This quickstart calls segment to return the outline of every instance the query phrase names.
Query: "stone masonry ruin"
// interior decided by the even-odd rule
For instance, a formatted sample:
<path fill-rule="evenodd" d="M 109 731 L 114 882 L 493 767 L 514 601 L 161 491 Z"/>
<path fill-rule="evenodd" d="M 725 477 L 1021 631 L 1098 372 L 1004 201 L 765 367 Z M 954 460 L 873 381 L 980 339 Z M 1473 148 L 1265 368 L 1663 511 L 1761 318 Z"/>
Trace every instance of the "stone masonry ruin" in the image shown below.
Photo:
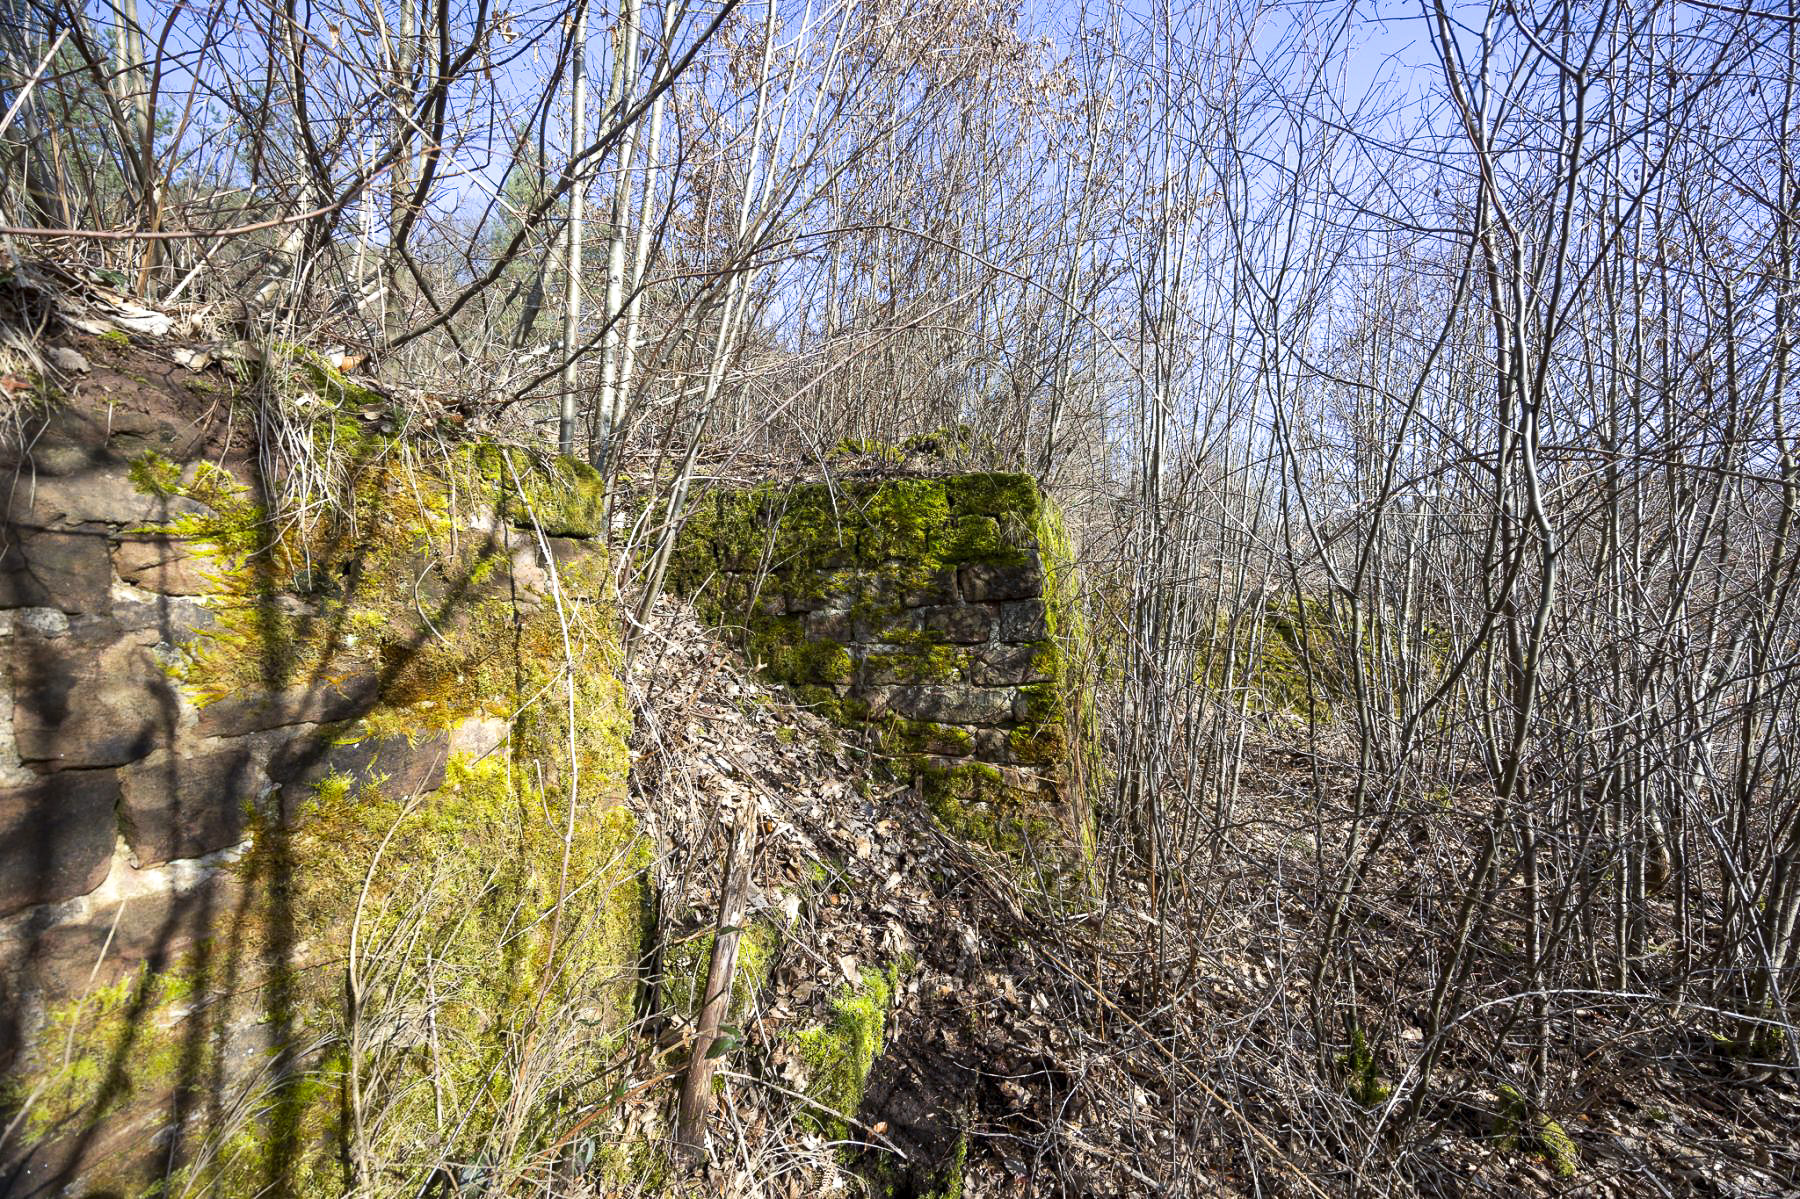
<path fill-rule="evenodd" d="M 1076 847 L 1083 836 L 1081 710 L 1069 667 L 1080 633 L 1069 552 L 1057 513 L 1028 474 L 971 473 L 927 478 L 860 479 L 715 491 L 696 502 L 673 559 L 671 579 L 715 626 L 740 629 L 749 658 L 803 701 L 857 732 L 903 776 L 913 777 L 934 814 L 951 831 L 1009 853 Z"/>
<path fill-rule="evenodd" d="M 465 442 L 432 459 L 371 426 L 365 414 L 381 402 L 301 352 L 263 371 L 326 414 L 296 428 L 334 475 L 337 510 L 318 508 L 311 523 L 275 522 L 246 419 L 216 372 L 198 376 L 131 346 L 93 338 L 83 401 L 37 409 L 0 467 L 9 493 L 0 534 L 0 639 L 6 665 L 0 702 L 0 1127 L 17 1120 L 0 1150 L 0 1190 L 10 1194 L 315 1194 L 343 1177 L 348 1059 L 387 1071 L 397 1096 L 364 1139 L 404 1146 L 442 1135 L 433 1103 L 461 1096 L 461 1145 L 477 1145 L 510 1101 L 483 1081 L 520 1034 L 520 1011 L 547 1013 L 539 1039 L 555 1088 L 591 1086 L 611 1035 L 630 1020 L 648 848 L 623 800 L 629 715 L 617 673 L 616 610 L 598 530 L 598 487 L 585 469 Z M 424 1056 L 408 979 L 432 978 L 433 1043 Z M 565 762 L 576 744 L 581 794 L 535 764 Z M 575 700 L 533 701 L 562 678 L 570 652 Z"/>

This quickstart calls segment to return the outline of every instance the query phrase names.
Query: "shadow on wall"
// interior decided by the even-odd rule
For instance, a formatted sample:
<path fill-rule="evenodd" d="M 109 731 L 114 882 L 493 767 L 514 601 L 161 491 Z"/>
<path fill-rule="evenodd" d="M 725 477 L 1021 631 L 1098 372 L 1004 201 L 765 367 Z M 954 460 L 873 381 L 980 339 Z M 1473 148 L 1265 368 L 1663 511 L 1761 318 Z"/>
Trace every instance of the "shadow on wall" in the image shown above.
<path fill-rule="evenodd" d="M 564 1112 L 609 1084 L 607 1039 L 629 1018 L 645 850 L 622 806 L 627 724 L 596 519 L 568 465 L 510 462 L 495 448 L 464 447 L 423 463 L 399 441 L 366 435 L 335 415 L 297 432 L 328 458 L 333 485 L 303 521 L 279 504 L 243 404 L 204 394 L 148 355 L 96 346 L 92 412 L 76 401 L 34 417 L 0 466 L 7 502 L 0 538 L 0 628 L 10 695 L 0 696 L 0 1185 L 5 1194 L 335 1194 L 379 1180 L 382 1190 L 484 1182 L 555 1164 Z M 294 367 L 343 412 L 351 385 L 302 360 Z"/>

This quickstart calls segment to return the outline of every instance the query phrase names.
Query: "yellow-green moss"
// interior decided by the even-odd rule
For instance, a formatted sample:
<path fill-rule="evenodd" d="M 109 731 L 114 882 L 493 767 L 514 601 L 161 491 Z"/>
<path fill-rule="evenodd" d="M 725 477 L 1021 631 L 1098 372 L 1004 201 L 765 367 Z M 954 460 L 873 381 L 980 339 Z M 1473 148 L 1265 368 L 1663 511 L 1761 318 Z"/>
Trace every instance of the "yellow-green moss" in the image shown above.
<path fill-rule="evenodd" d="M 860 986 L 842 988 L 833 999 L 831 1016 L 824 1025 L 794 1033 L 793 1048 L 806 1069 L 808 1097 L 835 1115 L 810 1107 L 799 1114 L 800 1122 L 835 1140 L 845 1140 L 850 1130 L 841 1116 L 854 1117 L 861 1103 L 870 1072 L 885 1047 L 887 1019 L 913 962 L 899 961 L 863 974 Z"/>
<path fill-rule="evenodd" d="M 1558 1177 L 1566 1179 L 1575 1177 L 1579 1170 L 1579 1152 L 1573 1140 L 1559 1123 L 1535 1109 L 1515 1087 L 1503 1084 L 1499 1089 L 1499 1107 L 1494 1135 L 1503 1148 L 1515 1148 L 1540 1154 Z"/>
<path fill-rule="evenodd" d="M 701 496 L 681 533 L 670 569 L 671 586 L 693 598 L 704 620 L 742 633 L 747 654 L 770 679 L 791 686 L 798 701 L 864 735 L 899 776 L 923 776 L 928 805 L 950 829 L 998 848 L 1017 850 L 1028 836 L 1050 840 L 1057 826 L 1043 814 L 1044 792 L 1008 788 L 992 768 L 976 763 L 945 767 L 934 758 L 968 756 L 975 748 L 969 731 L 885 716 L 870 724 L 869 705 L 854 691 L 857 685 L 945 683 L 969 677 L 974 651 L 903 618 L 903 600 L 927 602 L 962 565 L 1017 567 L 1036 551 L 1043 571 L 1046 637 L 1037 645 L 1033 665 L 1045 682 L 1025 686 L 1024 719 L 1007 731 L 1009 760 L 1060 772 L 1068 782 L 1095 777 L 1093 717 L 1074 701 L 1075 669 L 1086 640 L 1071 548 L 1060 513 L 1027 474 L 991 473 L 791 486 L 774 484 Z M 810 636 L 808 620 L 783 608 L 814 608 L 830 603 L 834 622 L 850 624 L 858 640 L 882 643 L 858 665 L 836 639 Z M 1079 756 L 1083 769 L 1060 771 Z"/>
<path fill-rule="evenodd" d="M 661 996 L 664 1009 L 691 1018 L 697 1016 L 709 971 L 715 938 L 711 930 L 669 946 L 664 954 Z M 780 930 L 765 920 L 753 920 L 742 929 L 739 939 L 727 1019 L 735 1024 L 743 1017 L 753 999 L 765 984 L 781 939 Z"/>
<path fill-rule="evenodd" d="M 508 555 L 503 538 L 470 531 L 468 516 L 509 502 L 475 450 L 424 461 L 403 446 L 367 439 L 350 445 L 335 513 L 312 523 L 268 518 L 237 479 L 209 463 L 184 468 L 152 453 L 131 464 L 138 488 L 203 506 L 156 530 L 186 539 L 214 572 L 216 627 L 188 645 L 171 671 L 197 702 L 375 672 L 380 694 L 368 715 L 337 730 L 338 740 L 432 732 L 478 714 L 508 721 L 506 748 L 477 761 L 453 755 L 442 788 L 414 802 L 330 776 L 282 820 L 271 809 L 251 812 L 251 848 L 230 867 L 235 899 L 184 959 L 57 1008 L 28 1047 L 5 1101 L 13 1109 L 35 1093 L 24 1127 L 35 1137 L 79 1127 L 126 1108 L 174 1116 L 176 1093 L 223 1095 L 230 1110 L 180 1118 L 193 1167 L 177 1184 L 235 1198 L 277 1189 L 297 1196 L 345 1192 L 349 1080 L 358 1079 L 371 1112 L 361 1151 L 384 1172 L 382 1186 L 417 1192 L 438 1160 L 478 1161 L 497 1187 L 526 1154 L 560 1136 L 574 1113 L 603 1098 L 632 1012 L 650 846 L 623 805 L 629 723 L 611 607 L 605 596 L 608 570 L 598 551 L 559 562 L 568 635 L 549 596 L 521 605 L 492 576 Z M 511 471 L 551 494 L 568 473 L 518 460 Z M 363 997 L 354 1021 L 347 1000 L 352 924 Z M 120 1181 L 119 1193 L 138 1193 L 156 1180 Z M 256 1076 L 255 1053 L 278 1072 Z M 254 1082 L 240 1103 L 227 1088 Z"/>
<path fill-rule="evenodd" d="M 1381 1081 L 1374 1054 L 1360 1025 L 1352 1024 L 1350 1031 L 1350 1050 L 1339 1059 L 1339 1065 L 1346 1075 L 1349 1094 L 1359 1104 L 1365 1107 L 1373 1107 L 1385 1101 L 1391 1093 L 1391 1088 Z"/>

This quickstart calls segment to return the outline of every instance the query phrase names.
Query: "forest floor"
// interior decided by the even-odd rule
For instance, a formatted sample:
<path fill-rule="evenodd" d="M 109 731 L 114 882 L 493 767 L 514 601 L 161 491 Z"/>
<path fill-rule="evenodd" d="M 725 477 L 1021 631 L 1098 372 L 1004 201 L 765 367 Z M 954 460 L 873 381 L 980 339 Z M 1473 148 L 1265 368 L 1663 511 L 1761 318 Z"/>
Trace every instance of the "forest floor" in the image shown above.
<path fill-rule="evenodd" d="M 1347 777 L 1348 764 L 1311 760 L 1271 733 L 1248 754 L 1228 854 L 1188 865 L 1182 892 L 1157 904 L 1120 878 L 1102 879 L 1107 905 L 1048 902 L 1017 865 L 943 835 L 905 783 L 886 782 L 830 725 L 761 684 L 682 604 L 665 599 L 642 637 L 630 684 L 639 715 L 633 792 L 659 844 L 663 941 L 710 928 L 728 831 L 743 804 L 755 804 L 762 826 L 747 923 L 771 931 L 747 983 L 738 1042 L 726 1057 L 703 1193 L 781 1196 L 861 1192 L 860 1175 L 921 1197 L 966 1146 L 965 1195 L 1424 1195 L 1767 1196 L 1800 1193 L 1799 1097 L 1786 1074 L 1760 1079 L 1632 1008 L 1596 1000 L 1578 1014 L 1577 1076 L 1561 1080 L 1556 1117 L 1580 1158 L 1573 1178 L 1559 1177 L 1547 1153 L 1500 1136 L 1504 1070 L 1468 1047 L 1445 1055 L 1428 1109 L 1403 1135 L 1389 1095 L 1358 1104 L 1342 1066 L 1315 1048 L 1302 935 L 1319 899 L 1315 773 Z M 1419 1048 L 1417 964 L 1398 959 L 1395 922 L 1418 918 L 1421 889 L 1466 866 L 1456 836 L 1416 832 L 1372 885 L 1354 945 L 1377 1077 L 1385 1089 Z M 842 1142 L 828 1142 L 798 1096 L 814 1086 L 801 1031 L 830 1024 L 836 1005 L 896 961 L 909 966 L 881 1033 L 885 1046 Z M 648 1140 L 658 1138 L 661 1115 L 648 1092 L 626 1120 Z M 1506 955 L 1495 949 L 1483 968 L 1501 975 Z"/>

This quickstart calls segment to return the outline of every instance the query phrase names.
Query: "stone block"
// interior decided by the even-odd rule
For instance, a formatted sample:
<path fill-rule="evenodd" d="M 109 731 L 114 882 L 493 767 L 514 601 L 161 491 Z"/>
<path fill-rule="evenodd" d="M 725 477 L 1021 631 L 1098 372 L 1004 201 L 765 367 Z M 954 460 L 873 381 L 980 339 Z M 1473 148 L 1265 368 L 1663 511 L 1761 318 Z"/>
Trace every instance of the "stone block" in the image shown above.
<path fill-rule="evenodd" d="M 449 734 L 440 731 L 411 742 L 405 735 L 371 738 L 348 744 L 337 744 L 328 733 L 322 731 L 298 737 L 272 755 L 268 768 L 269 776 L 281 785 L 281 805 L 284 819 L 290 819 L 300 812 L 316 785 L 333 775 L 347 779 L 353 792 L 376 783 L 387 797 L 399 799 L 434 790 L 443 783 L 450 747 Z"/>
<path fill-rule="evenodd" d="M 216 701 L 201 710 L 196 731 L 202 736 L 238 736 L 293 724 L 334 722 L 358 717 L 374 705 L 380 683 L 373 671 L 358 670 L 343 677 L 292 687 L 275 692 L 256 692 L 234 695 Z"/>
<path fill-rule="evenodd" d="M 960 581 L 963 597 L 969 601 L 998 601 L 1036 599 L 1041 597 L 1044 583 L 1039 556 L 1034 552 L 1027 554 L 1025 561 L 1014 566 L 988 563 L 971 563 L 960 568 Z"/>
<path fill-rule="evenodd" d="M 1001 603 L 999 607 L 999 633 L 1001 641 L 1014 642 L 1026 642 L 1042 640 L 1047 634 L 1045 605 L 1041 599 L 1025 599 Z"/>
<path fill-rule="evenodd" d="M 510 735 L 511 727 L 510 722 L 494 717 L 473 717 L 461 722 L 450 731 L 449 752 L 466 754 L 471 759 L 481 759 L 498 749 Z"/>
<path fill-rule="evenodd" d="M 0 608 L 29 607 L 53 607 L 67 613 L 105 614 L 109 609 L 112 572 L 105 535 L 97 529 L 58 532 L 11 525 L 0 526 Z"/>
<path fill-rule="evenodd" d="M 983 761 L 997 764 L 1009 762 L 1010 757 L 1010 735 L 1007 730 L 998 728 L 979 728 L 974 731 L 975 756 Z"/>
<path fill-rule="evenodd" d="M 152 870 L 151 877 L 125 881 L 120 889 L 130 896 L 121 902 L 98 904 L 78 920 L 55 923 L 20 938 L 17 968 L 34 991 L 48 1004 L 62 1003 L 130 976 L 142 965 L 156 971 L 177 963 L 185 953 L 237 915 L 244 884 L 234 872 L 216 867 L 172 889 Z M 138 874 L 127 866 L 119 866 L 121 874 Z M 221 972 L 237 963 L 216 963 Z"/>
<path fill-rule="evenodd" d="M 32 479 L 42 476 L 62 476 L 96 468 L 106 462 L 107 431 L 103 423 L 72 406 L 56 405 L 38 412 L 21 413 L 17 435 L 0 438 L 0 472 L 9 478 L 16 472 L 19 486 L 29 486 Z"/>
<path fill-rule="evenodd" d="M 121 770 L 122 823 L 135 867 L 147 867 L 178 859 L 195 858 L 244 841 L 246 811 L 256 796 L 261 779 L 248 750 L 240 744 L 212 750 L 179 754 L 164 750 Z"/>
<path fill-rule="evenodd" d="M 922 630 L 935 634 L 946 641 L 957 644 L 974 644 L 989 640 L 993 626 L 993 615 L 987 608 L 973 605 L 947 605 L 918 609 L 909 615 L 909 621 Z"/>
<path fill-rule="evenodd" d="M 1049 675 L 1040 664 L 1041 652 L 1035 644 L 1004 644 L 985 647 L 980 651 L 970 670 L 970 681 L 985 686 L 1013 686 L 1030 683 L 1049 681 Z"/>
<path fill-rule="evenodd" d="M 956 572 L 950 568 L 935 572 L 920 584 L 901 589 L 898 597 L 903 607 L 914 608 L 954 604 L 958 601 Z"/>
<path fill-rule="evenodd" d="M 180 516 L 206 513 L 204 506 L 186 497 L 153 495 L 139 489 L 129 476 L 127 466 L 108 464 L 20 483 L 11 493 L 8 515 L 18 525 L 46 529 L 64 529 L 85 524 L 125 525 L 165 524 Z"/>
<path fill-rule="evenodd" d="M 65 900 L 91 892 L 107 878 L 116 839 L 115 808 L 121 795 L 118 779 L 112 770 L 57 773 L 23 787 L 0 790 L 0 917 L 36 904 Z"/>
<path fill-rule="evenodd" d="M 112 558 L 115 569 L 124 581 L 153 592 L 171 596 L 193 596 L 205 594 L 215 589 L 210 576 L 216 570 L 206 559 L 192 553 L 192 546 L 180 538 L 163 535 L 126 536 L 113 548 Z"/>
<path fill-rule="evenodd" d="M 891 703 L 892 710 L 910 719 L 952 724 L 991 725 L 1006 722 L 1012 718 L 1015 692 L 1008 688 L 985 688 L 948 684 L 894 688 Z"/>
<path fill-rule="evenodd" d="M 111 610 L 113 618 L 123 633 L 149 635 L 157 644 L 173 648 L 217 625 L 218 613 L 199 600 L 191 597 L 150 594 L 128 596 L 121 593 L 114 596 Z"/>
<path fill-rule="evenodd" d="M 815 640 L 828 640 L 844 643 L 854 640 L 855 628 L 849 612 L 826 609 L 807 612 L 804 618 L 805 636 Z"/>
<path fill-rule="evenodd" d="M 121 636 L 117 623 L 106 620 L 75 627 L 62 637 L 45 638 L 30 634 L 15 634 L 10 666 L 14 693 L 13 728 L 20 759 L 50 769 L 120 765 L 142 758 L 171 737 L 179 711 L 179 702 L 159 662 L 137 634 Z"/>

